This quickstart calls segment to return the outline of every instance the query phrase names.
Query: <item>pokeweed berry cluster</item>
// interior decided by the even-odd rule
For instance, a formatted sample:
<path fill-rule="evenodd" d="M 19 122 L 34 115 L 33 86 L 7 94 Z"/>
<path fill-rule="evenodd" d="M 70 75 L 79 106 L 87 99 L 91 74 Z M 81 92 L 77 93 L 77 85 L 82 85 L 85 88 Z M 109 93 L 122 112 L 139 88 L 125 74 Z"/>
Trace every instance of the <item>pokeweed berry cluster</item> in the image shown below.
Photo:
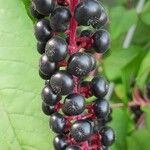
<path fill-rule="evenodd" d="M 95 53 L 102 53 L 106 52 L 110 45 L 110 38 L 108 32 L 102 28 L 108 23 L 108 18 L 104 8 L 102 6 L 97 0 L 32 0 L 30 6 L 30 11 L 32 16 L 38 20 L 34 26 L 35 36 L 38 42 L 37 43 L 37 50 L 42 55 L 39 62 L 39 74 L 45 81 L 45 85 L 41 93 L 42 99 L 42 109 L 44 113 L 50 117 L 49 123 L 50 127 L 57 135 L 54 139 L 53 143 L 55 150 L 105 150 L 114 143 L 115 137 L 113 129 L 105 125 L 107 122 L 111 121 L 111 116 L 112 110 L 110 107 L 108 102 L 104 98 L 108 91 L 109 83 L 101 76 L 95 76 L 96 64 L 96 59 L 94 56 Z M 79 26 L 91 26 L 93 30 L 86 30 L 79 32 L 78 29 Z M 95 100 L 87 104 L 86 99 L 91 97 L 95 95 Z M 95 74 L 90 81 L 86 81 L 86 77 L 91 74 Z"/>

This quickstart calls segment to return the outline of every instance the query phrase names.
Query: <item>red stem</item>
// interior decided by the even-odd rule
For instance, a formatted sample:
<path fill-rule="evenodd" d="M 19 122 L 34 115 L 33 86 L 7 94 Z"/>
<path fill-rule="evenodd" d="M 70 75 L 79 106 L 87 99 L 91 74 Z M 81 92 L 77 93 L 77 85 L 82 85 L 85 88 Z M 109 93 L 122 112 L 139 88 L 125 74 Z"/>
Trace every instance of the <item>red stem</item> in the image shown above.
<path fill-rule="evenodd" d="M 72 16 L 70 23 L 69 32 L 69 54 L 71 55 L 77 51 L 76 37 L 77 23 L 76 18 L 75 20 L 74 13 L 75 7 L 78 3 L 78 0 L 70 0 L 70 9 Z"/>

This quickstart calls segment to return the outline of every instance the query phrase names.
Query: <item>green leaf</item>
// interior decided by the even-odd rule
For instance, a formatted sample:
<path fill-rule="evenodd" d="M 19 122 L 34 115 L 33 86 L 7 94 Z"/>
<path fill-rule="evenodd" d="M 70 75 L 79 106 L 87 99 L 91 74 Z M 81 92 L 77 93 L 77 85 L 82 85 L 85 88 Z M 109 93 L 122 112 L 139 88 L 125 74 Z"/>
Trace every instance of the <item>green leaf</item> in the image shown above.
<path fill-rule="evenodd" d="M 30 6 L 30 1 L 32 0 L 21 0 L 23 3 L 25 7 L 27 14 L 32 21 L 35 22 L 37 20 L 35 18 L 31 16 L 29 8 Z"/>
<path fill-rule="evenodd" d="M 143 46 L 147 45 L 147 44 L 150 40 L 150 35 L 149 37 L 150 33 L 150 25 L 148 25 L 143 22 L 139 19 L 137 25 L 133 38 L 133 43 L 137 45 Z"/>
<path fill-rule="evenodd" d="M 110 80 L 116 80 L 117 78 L 121 78 L 122 72 L 121 72 L 123 68 L 129 64 L 137 58 L 142 52 L 144 50 L 139 47 L 133 46 L 126 49 L 112 49 L 112 50 L 109 56 L 105 58 L 103 65 L 104 65 L 104 71 L 106 75 L 109 79 Z"/>
<path fill-rule="evenodd" d="M 136 82 L 139 88 L 140 87 L 142 89 L 144 89 L 145 83 L 147 83 L 147 81 L 150 81 L 150 51 L 148 51 L 147 55 L 146 55 L 141 64 L 139 68 L 139 70 L 136 80 Z"/>
<path fill-rule="evenodd" d="M 140 17 L 141 17 L 142 21 L 147 24 L 150 25 L 150 1 L 148 1 L 144 7 L 144 8 Z"/>
<path fill-rule="evenodd" d="M 129 27 L 135 23 L 136 23 L 137 20 L 137 16 L 135 10 L 128 10 L 121 6 L 117 6 L 119 7 L 112 8 L 110 12 L 110 14 L 111 18 L 110 16 L 111 22 L 110 29 L 112 40 L 117 39 L 119 36 L 127 31 L 128 31 Z"/>
<path fill-rule="evenodd" d="M 0 145 L 0 149 L 5 150 L 52 150 L 52 140 L 53 136 L 50 132 L 48 125 L 48 118 L 43 115 L 41 111 L 41 104 L 40 91 L 43 85 L 38 75 L 38 55 L 35 47 L 36 43 L 33 36 L 33 30 L 32 32 L 33 25 L 31 21 L 28 17 L 25 10 L 24 6 L 22 2 L 17 0 L 0 0 L 0 18 L 1 22 L 0 27 L 0 66 L 0 82 L 1 80 L 0 89 L 0 138 L 1 136 Z"/>
<path fill-rule="evenodd" d="M 110 150 L 127 150 L 127 148 L 126 137 L 128 133 L 128 129 L 129 125 L 131 122 L 129 120 L 128 113 L 126 112 L 127 111 L 119 108 L 116 109 L 113 109 L 113 119 L 110 125 L 114 130 L 116 135 L 116 140 L 114 144 L 114 146 L 113 144 L 110 148 Z"/>

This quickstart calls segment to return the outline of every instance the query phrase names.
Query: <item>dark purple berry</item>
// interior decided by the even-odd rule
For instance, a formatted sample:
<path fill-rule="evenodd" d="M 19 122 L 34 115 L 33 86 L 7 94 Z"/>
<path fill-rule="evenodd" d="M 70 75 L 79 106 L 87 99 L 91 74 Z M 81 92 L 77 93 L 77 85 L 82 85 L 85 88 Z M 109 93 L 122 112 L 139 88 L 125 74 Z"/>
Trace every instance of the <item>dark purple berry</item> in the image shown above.
<path fill-rule="evenodd" d="M 100 17 L 101 13 L 101 7 L 98 1 L 94 0 L 82 0 L 84 1 L 80 1 L 78 5 L 76 7 L 75 12 L 75 16 L 79 25 L 90 25 L 95 24 Z"/>
<path fill-rule="evenodd" d="M 42 103 L 42 110 L 44 114 L 50 116 L 48 115 L 52 115 L 55 111 L 54 106 L 52 106 L 48 105 L 43 102 Z"/>
<path fill-rule="evenodd" d="M 77 121 L 72 125 L 71 130 L 71 134 L 74 139 L 78 142 L 80 142 L 85 141 L 89 139 L 93 131 L 91 123 L 85 120 L 79 120 Z"/>
<path fill-rule="evenodd" d="M 65 150 L 68 145 L 68 143 L 64 136 L 62 135 L 58 135 L 54 138 L 53 143 L 55 150 Z"/>
<path fill-rule="evenodd" d="M 72 146 L 68 146 L 65 150 L 82 150 L 81 147 L 74 145 L 70 145 Z"/>
<path fill-rule="evenodd" d="M 104 99 L 97 99 L 94 105 L 94 109 L 93 107 L 95 113 L 98 118 L 104 118 L 108 116 L 110 107 L 109 108 L 109 103 Z"/>
<path fill-rule="evenodd" d="M 37 50 L 39 53 L 40 54 L 46 53 L 45 52 L 45 48 L 46 44 L 47 43 L 43 42 L 38 41 L 37 44 Z"/>
<path fill-rule="evenodd" d="M 91 82 L 91 86 L 90 84 L 92 92 L 94 95 L 94 96 L 99 97 L 103 97 L 107 94 L 109 86 L 108 82 L 102 77 L 99 76 L 95 77 L 94 77 Z"/>
<path fill-rule="evenodd" d="M 61 61 L 61 60 L 65 59 L 65 58 L 67 55 L 68 49 L 68 45 L 64 39 L 58 36 L 55 36 L 53 37 L 48 41 L 46 45 L 45 52 L 48 57 L 50 61 L 55 62 Z"/>
<path fill-rule="evenodd" d="M 53 91 L 57 94 L 62 95 L 66 95 L 72 92 L 73 88 L 74 88 L 73 77 L 71 75 L 64 71 L 61 71 L 57 72 L 52 76 L 50 80 L 50 84 L 52 88 Z"/>
<path fill-rule="evenodd" d="M 114 143 L 115 139 L 115 134 L 112 128 L 108 127 L 103 127 L 103 128 L 100 132 L 102 139 L 102 145 L 106 146 L 110 146 Z"/>
<path fill-rule="evenodd" d="M 63 111 L 65 115 L 70 116 L 78 115 L 82 113 L 85 109 L 85 100 L 83 96 L 79 94 L 75 93 L 71 93 L 73 94 L 69 94 L 65 99 L 64 102 L 64 106 Z"/>
<path fill-rule="evenodd" d="M 35 34 L 35 36 L 37 40 L 42 42 L 46 42 L 52 37 L 52 33 L 49 23 L 49 21 L 45 19 L 40 19 L 42 20 L 39 20 L 36 24 L 34 28 Z"/>
<path fill-rule="evenodd" d="M 55 74 L 55 72 L 57 69 L 58 68 L 56 63 L 54 62 L 50 62 L 47 56 L 48 55 L 43 54 L 40 59 L 39 63 L 39 67 L 42 73 L 48 75 L 52 75 L 54 72 Z"/>
<path fill-rule="evenodd" d="M 47 16 L 54 10 L 56 4 L 56 0 L 32 0 L 33 3 L 35 8 L 39 13 L 44 15 Z"/>
<path fill-rule="evenodd" d="M 68 68 L 67 68 L 70 74 L 74 75 L 75 76 L 80 77 L 88 75 L 89 72 L 92 71 L 93 67 L 94 69 L 95 64 L 93 62 L 94 58 L 92 58 L 93 56 L 89 54 L 81 52 L 80 52 L 73 54 L 70 58 L 68 62 Z"/>
<path fill-rule="evenodd" d="M 58 133 L 63 133 L 65 129 L 66 125 L 66 121 L 62 114 L 61 114 L 57 112 L 53 114 L 52 114 L 50 118 L 49 124 L 51 128 L 53 131 L 53 132 Z"/>
<path fill-rule="evenodd" d="M 49 80 L 51 77 L 50 73 L 49 75 L 43 74 L 39 69 L 39 76 L 44 80 Z"/>
<path fill-rule="evenodd" d="M 41 19 L 44 18 L 44 15 L 41 14 L 36 10 L 34 5 L 32 1 L 30 4 L 30 10 L 29 8 L 31 16 L 37 19 Z"/>
<path fill-rule="evenodd" d="M 60 100 L 61 98 L 57 95 L 54 93 L 53 92 L 50 86 L 48 85 L 46 85 L 43 89 L 41 95 L 42 99 L 45 103 L 49 105 L 53 105 L 57 104 Z"/>
<path fill-rule="evenodd" d="M 105 9 L 102 7 L 102 9 L 100 17 L 97 21 L 97 23 L 96 21 L 94 25 L 93 23 L 93 27 L 98 29 L 99 28 L 100 28 L 106 25 L 108 21 L 108 17 Z"/>
<path fill-rule="evenodd" d="M 103 29 L 96 31 L 93 36 L 93 42 L 94 40 L 93 45 L 93 47 L 97 53 L 103 53 L 107 51 L 109 49 L 110 45 L 110 38 L 109 33 L 105 30 L 101 30 Z"/>
<path fill-rule="evenodd" d="M 69 24 L 69 23 L 71 16 L 70 10 L 66 7 L 57 7 L 54 11 L 50 16 L 50 24 L 53 31 L 58 32 L 63 32 L 68 28 Z"/>

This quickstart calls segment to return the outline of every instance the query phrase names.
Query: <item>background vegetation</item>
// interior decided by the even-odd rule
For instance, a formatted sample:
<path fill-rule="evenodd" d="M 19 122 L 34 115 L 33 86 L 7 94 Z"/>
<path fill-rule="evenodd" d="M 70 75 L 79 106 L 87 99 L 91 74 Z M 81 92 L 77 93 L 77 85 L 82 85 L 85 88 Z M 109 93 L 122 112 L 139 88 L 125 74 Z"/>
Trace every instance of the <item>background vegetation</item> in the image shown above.
<path fill-rule="evenodd" d="M 0 145 L 0 150 L 53 150 L 52 141 L 53 135 L 48 126 L 48 119 L 41 113 L 41 102 L 40 93 L 43 83 L 38 75 L 38 60 L 39 56 L 36 51 L 36 41 L 33 35 L 33 23 L 28 14 L 27 7 L 28 9 L 29 0 L 0 0 L 0 67 Z M 127 0 L 103 0 L 110 16 L 110 23 L 109 27 L 112 40 L 112 48 L 103 58 L 100 62 L 99 68 L 103 74 L 107 77 L 114 86 L 114 92 L 110 102 L 115 103 L 124 103 L 126 106 L 113 109 L 113 120 L 111 125 L 116 132 L 116 143 L 111 148 L 111 150 L 150 150 L 150 107 L 141 107 L 145 113 L 145 123 L 141 128 L 137 128 L 133 120 L 133 114 L 128 109 L 127 105 L 130 100 L 132 100 L 132 92 L 135 87 L 141 89 L 144 95 L 146 83 L 150 82 L 150 4 L 150 0 L 145 1 L 144 7 L 141 14 L 137 15 L 135 7 L 139 0 L 132 0 L 132 6 L 128 5 Z M 134 24 L 136 28 L 131 44 L 127 49 L 123 48 L 123 44 L 127 33 L 129 29 Z M 134 82 L 134 86 L 130 85 Z"/>

